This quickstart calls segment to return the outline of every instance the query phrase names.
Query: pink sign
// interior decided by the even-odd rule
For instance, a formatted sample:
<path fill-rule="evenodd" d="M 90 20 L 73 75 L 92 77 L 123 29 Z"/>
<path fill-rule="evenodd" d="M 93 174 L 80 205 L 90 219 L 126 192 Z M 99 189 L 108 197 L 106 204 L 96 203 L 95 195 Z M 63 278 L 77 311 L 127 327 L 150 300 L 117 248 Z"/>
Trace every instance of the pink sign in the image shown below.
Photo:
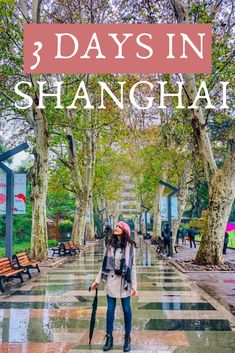
<path fill-rule="evenodd" d="M 14 174 L 14 201 L 13 214 L 22 214 L 26 213 L 26 174 Z M 6 214 L 6 199 L 7 201 L 6 194 L 7 190 L 6 178 L 6 174 L 0 174 L 0 215 Z"/>
<path fill-rule="evenodd" d="M 24 73 L 31 73 L 146 73 L 211 73 L 211 24 L 205 24 L 25 24 L 24 29 Z"/>

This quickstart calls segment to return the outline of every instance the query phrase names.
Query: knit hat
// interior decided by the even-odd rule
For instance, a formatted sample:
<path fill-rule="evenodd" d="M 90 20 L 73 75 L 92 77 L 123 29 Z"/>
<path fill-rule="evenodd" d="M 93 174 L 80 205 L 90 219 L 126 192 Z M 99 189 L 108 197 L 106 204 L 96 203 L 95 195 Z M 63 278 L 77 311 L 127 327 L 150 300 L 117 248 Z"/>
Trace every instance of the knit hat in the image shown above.
<path fill-rule="evenodd" d="M 122 221 L 119 221 L 117 224 L 123 231 L 124 232 L 130 237 L 131 233 L 130 227 L 129 226 L 126 222 Z"/>

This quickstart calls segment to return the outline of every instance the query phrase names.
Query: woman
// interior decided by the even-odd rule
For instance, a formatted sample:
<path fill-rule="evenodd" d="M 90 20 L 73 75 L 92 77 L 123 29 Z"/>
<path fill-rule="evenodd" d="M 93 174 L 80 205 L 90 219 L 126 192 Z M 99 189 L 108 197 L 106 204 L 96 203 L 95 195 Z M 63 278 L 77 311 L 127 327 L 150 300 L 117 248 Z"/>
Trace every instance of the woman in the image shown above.
<path fill-rule="evenodd" d="M 116 298 L 121 298 L 122 306 L 124 314 L 125 328 L 125 333 L 123 349 L 124 352 L 129 352 L 131 349 L 131 339 L 130 337 L 132 321 L 132 313 L 130 303 L 130 296 L 137 296 L 137 281 L 136 276 L 135 249 L 136 245 L 134 241 L 131 240 L 131 233 L 129 225 L 121 220 L 115 227 L 112 235 L 107 245 L 105 252 L 101 269 L 95 281 L 92 285 L 92 289 L 96 289 L 101 282 L 106 282 L 107 296 L 107 304 L 108 304 L 106 320 L 106 341 L 102 351 L 109 351 L 113 346 L 113 327 L 116 302 Z"/>

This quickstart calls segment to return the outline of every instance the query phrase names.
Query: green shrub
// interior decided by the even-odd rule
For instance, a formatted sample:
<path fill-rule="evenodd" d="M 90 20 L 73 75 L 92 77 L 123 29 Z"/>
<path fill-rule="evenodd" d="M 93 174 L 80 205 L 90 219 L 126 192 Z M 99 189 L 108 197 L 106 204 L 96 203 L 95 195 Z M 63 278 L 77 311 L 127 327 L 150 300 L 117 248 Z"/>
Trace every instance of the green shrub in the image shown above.
<path fill-rule="evenodd" d="M 25 251 L 30 252 L 31 243 L 29 242 L 23 242 L 20 244 L 13 244 L 13 254 L 19 253 Z M 58 242 L 55 240 L 48 240 L 48 247 L 58 246 Z M 4 257 L 5 255 L 5 245 L 3 244 L 1 244 L 0 249 L 0 257 Z"/>
<path fill-rule="evenodd" d="M 48 241 L 48 245 L 49 249 L 51 247 L 57 246 L 58 245 L 58 241 L 57 241 L 53 239 L 49 239 Z"/>
<path fill-rule="evenodd" d="M 59 232 L 62 233 L 71 233 L 72 231 L 73 226 L 73 222 L 70 220 L 63 220 L 65 221 L 60 221 L 59 226 Z"/>

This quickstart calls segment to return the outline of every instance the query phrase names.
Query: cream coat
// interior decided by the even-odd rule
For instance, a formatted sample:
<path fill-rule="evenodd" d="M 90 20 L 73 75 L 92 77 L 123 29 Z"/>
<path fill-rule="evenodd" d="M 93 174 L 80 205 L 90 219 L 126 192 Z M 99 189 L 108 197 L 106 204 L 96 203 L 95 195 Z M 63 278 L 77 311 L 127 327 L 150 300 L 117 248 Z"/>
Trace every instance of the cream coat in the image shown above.
<path fill-rule="evenodd" d="M 131 294 L 131 290 L 128 290 L 128 291 L 124 289 L 124 280 L 121 276 L 114 274 L 114 270 L 110 270 L 109 274 L 107 279 L 106 286 L 107 295 L 114 298 L 125 298 L 130 296 Z M 137 290 L 137 285 L 136 264 L 136 260 L 135 247 L 134 249 L 134 258 L 131 275 L 131 289 L 133 289 Z M 115 268 L 120 268 L 120 263 L 122 255 L 121 250 L 119 247 L 116 251 L 115 258 Z M 101 283 L 101 274 L 102 268 L 101 268 L 96 278 L 95 282 L 99 284 Z"/>

